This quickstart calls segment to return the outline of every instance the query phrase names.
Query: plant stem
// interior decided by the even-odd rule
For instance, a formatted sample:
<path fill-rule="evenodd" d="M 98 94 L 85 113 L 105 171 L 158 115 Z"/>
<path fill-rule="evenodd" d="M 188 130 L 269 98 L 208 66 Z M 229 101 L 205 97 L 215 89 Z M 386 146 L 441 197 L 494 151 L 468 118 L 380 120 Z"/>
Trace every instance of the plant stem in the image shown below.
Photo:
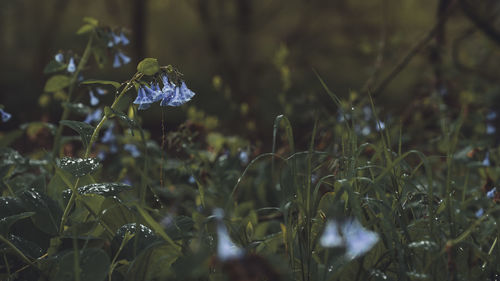
<path fill-rule="evenodd" d="M 87 44 L 81 59 L 78 65 L 76 70 L 71 78 L 67 97 L 66 102 L 71 102 L 75 87 L 75 82 L 76 82 L 81 71 L 87 63 L 91 53 L 93 38 L 95 33 L 92 33 Z M 58 156 L 60 148 L 63 126 L 62 124 L 59 124 L 58 128 L 55 134 L 52 155 L 54 159 Z M 66 120 L 70 114 L 70 110 L 68 107 L 64 107 L 61 119 L 59 120 Z"/>
<path fill-rule="evenodd" d="M 0 235 L 0 241 L 4 243 L 11 248 L 14 252 L 16 254 L 24 261 L 30 265 L 34 267 L 36 267 L 33 263 L 33 262 L 28 259 L 22 252 L 21 250 L 20 250 L 6 238 L 2 235 Z"/>
<path fill-rule="evenodd" d="M 65 209 L 62 217 L 59 231 L 62 233 L 70 211 L 76 199 L 78 193 L 77 190 L 79 179 L 78 177 L 72 189 L 72 194 Z M 94 130 L 83 158 L 87 158 L 90 155 L 91 149 L 97 138 L 101 129 L 108 118 L 105 114 L 99 123 Z M 132 82 L 141 78 L 144 75 L 140 73 L 136 73 L 131 80 L 128 81 L 125 86 L 120 93 L 115 99 L 112 105 L 111 104 L 111 109 L 115 109 L 118 103 L 127 91 L 131 88 Z"/>

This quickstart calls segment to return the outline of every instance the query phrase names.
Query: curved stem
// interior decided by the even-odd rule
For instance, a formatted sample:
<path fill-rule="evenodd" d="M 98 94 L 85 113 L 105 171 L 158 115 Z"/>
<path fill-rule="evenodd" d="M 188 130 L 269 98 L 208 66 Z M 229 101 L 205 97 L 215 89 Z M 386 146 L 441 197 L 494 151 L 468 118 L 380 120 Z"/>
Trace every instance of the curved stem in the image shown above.
<path fill-rule="evenodd" d="M 0 235 L 0 241 L 4 243 L 12 249 L 15 253 L 18 256 L 24 261 L 30 265 L 34 267 L 36 267 L 31 260 L 30 260 L 23 254 L 21 250 L 20 250 L 6 238 L 2 235 Z"/>
<path fill-rule="evenodd" d="M 87 63 L 91 53 L 93 38 L 95 33 L 92 33 L 87 44 L 81 59 L 78 65 L 76 70 L 71 78 L 68 92 L 68 96 L 65 102 L 71 102 L 71 101 L 75 87 L 76 82 L 81 71 Z M 62 135 L 63 125 L 59 124 L 58 128 L 55 134 L 52 155 L 54 159 L 58 156 L 61 143 L 61 139 Z M 61 119 L 59 120 L 66 120 L 70 113 L 69 107 L 64 107 Z"/>
<path fill-rule="evenodd" d="M 67 205 L 66 206 L 62 217 L 59 231 L 62 233 L 70 211 L 78 195 L 77 189 L 79 181 L 78 177 L 72 189 L 72 193 Z M 101 129 L 107 120 L 108 118 L 105 114 L 99 123 L 94 130 L 83 158 L 87 158 L 90 155 L 91 149 L 97 138 Z M 144 75 L 141 73 L 136 73 L 126 84 L 120 93 L 115 99 L 112 105 L 111 104 L 111 109 L 115 109 L 118 103 L 124 95 L 131 87 L 134 81 L 139 79 Z"/>

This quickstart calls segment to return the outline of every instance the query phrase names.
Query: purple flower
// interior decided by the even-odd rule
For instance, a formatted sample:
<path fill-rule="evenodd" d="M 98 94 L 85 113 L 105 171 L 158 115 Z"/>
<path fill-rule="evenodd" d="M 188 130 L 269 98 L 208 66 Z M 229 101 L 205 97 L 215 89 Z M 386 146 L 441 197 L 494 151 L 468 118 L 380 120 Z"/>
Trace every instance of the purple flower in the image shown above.
<path fill-rule="evenodd" d="M 217 220 L 217 234 L 218 238 L 217 251 L 217 256 L 220 261 L 226 261 L 230 260 L 237 259 L 243 256 L 244 251 L 240 248 L 231 240 L 226 227 L 224 224 L 223 219 L 224 213 L 222 209 L 214 209 L 214 215 Z"/>
<path fill-rule="evenodd" d="M 120 43 L 121 39 L 120 37 L 113 32 L 111 32 L 112 42 L 113 40 L 114 45 L 116 45 Z"/>
<path fill-rule="evenodd" d="M 486 195 L 488 196 L 486 197 L 491 199 L 494 198 L 496 191 L 496 187 L 494 187 L 489 191 L 488 191 Z"/>
<path fill-rule="evenodd" d="M 481 217 L 484 213 L 484 209 L 482 208 L 478 210 L 475 214 L 476 218 L 477 218 Z"/>
<path fill-rule="evenodd" d="M 140 152 L 137 147 L 136 145 L 132 144 L 125 144 L 124 146 L 124 150 L 128 151 L 132 156 L 132 157 L 136 158 L 140 156 Z"/>
<path fill-rule="evenodd" d="M 486 119 L 486 120 L 490 121 L 496 119 L 497 115 L 497 113 L 493 111 L 491 111 L 487 114 Z"/>
<path fill-rule="evenodd" d="M 64 59 L 63 54 L 61 53 L 59 53 L 54 56 L 55 61 L 60 62 L 58 63 L 62 63 Z"/>
<path fill-rule="evenodd" d="M 108 91 L 100 87 L 99 87 L 95 88 L 95 89 L 97 93 L 97 94 L 102 95 L 106 94 Z"/>
<path fill-rule="evenodd" d="M 131 61 L 130 57 L 126 56 L 123 52 L 119 51 L 116 53 L 115 53 L 113 65 L 114 68 L 117 68 L 125 64 L 127 64 Z"/>
<path fill-rule="evenodd" d="M 486 155 L 483 161 L 482 160 L 482 165 L 485 166 L 489 166 L 491 165 L 489 157 L 489 152 L 486 152 Z"/>
<path fill-rule="evenodd" d="M 381 121 L 377 121 L 379 122 L 376 122 L 376 130 L 379 131 L 384 130 L 385 128 L 385 123 Z"/>
<path fill-rule="evenodd" d="M 378 234 L 364 228 L 357 219 L 348 219 L 340 225 L 335 221 L 328 221 L 322 236 L 321 235 L 320 242 L 321 246 L 328 248 L 331 247 L 336 247 L 345 246 L 346 250 L 345 255 L 347 259 L 353 259 L 365 254 L 367 252 L 378 242 L 379 238 Z M 342 238 L 339 233 L 339 228 L 342 235 Z"/>
<path fill-rule="evenodd" d="M 131 61 L 130 57 L 126 56 L 123 52 L 120 51 L 117 53 L 121 60 L 122 60 L 123 64 L 127 64 Z"/>
<path fill-rule="evenodd" d="M 10 114 L 6 112 L 2 109 L 0 109 L 0 113 L 2 122 L 4 122 L 4 123 L 10 120 L 11 118 L 11 114 Z"/>
<path fill-rule="evenodd" d="M 163 106 L 179 106 L 190 100 L 190 99 L 196 94 L 189 89 L 188 89 L 184 81 L 183 81 L 180 87 L 179 86 L 175 86 L 174 90 L 167 93 L 165 93 L 165 95 L 160 105 Z"/>
<path fill-rule="evenodd" d="M 339 231 L 339 227 L 336 221 L 334 220 L 329 220 L 326 224 L 325 229 L 323 233 L 320 238 L 320 245 L 325 248 L 338 247 L 342 246 L 344 243 L 343 238 L 340 236 Z"/>
<path fill-rule="evenodd" d="M 101 142 L 104 143 L 111 143 L 115 142 L 116 138 L 116 137 L 113 133 L 113 131 L 114 127 L 113 122 L 104 133 L 103 137 L 101 138 Z"/>
<path fill-rule="evenodd" d="M 197 183 L 196 182 L 196 180 L 193 175 L 190 175 L 189 179 L 188 177 L 188 183 L 193 184 Z"/>
<path fill-rule="evenodd" d="M 240 151 L 239 155 L 239 159 L 242 164 L 245 165 L 249 162 L 249 157 L 247 152 L 245 151 Z"/>
<path fill-rule="evenodd" d="M 156 83 L 155 83 L 150 86 L 152 87 L 146 87 L 145 90 L 147 94 L 151 99 L 154 102 L 160 101 L 163 97 L 163 93 L 158 84 Z"/>
<path fill-rule="evenodd" d="M 361 225 L 357 219 L 350 219 L 342 224 L 342 227 L 341 227 L 343 235 L 346 241 L 346 255 L 349 259 L 353 259 L 366 253 L 378 242 L 379 238 L 378 234 L 366 229 Z"/>
<path fill-rule="evenodd" d="M 139 109 L 144 109 L 149 108 L 149 107 L 153 102 L 152 98 L 149 96 L 147 90 L 146 92 L 146 87 L 148 86 L 140 86 L 138 90 L 138 94 L 136 98 L 133 102 L 134 104 L 138 104 L 139 105 Z"/>
<path fill-rule="evenodd" d="M 124 34 L 122 30 L 119 37 L 120 39 L 120 40 L 123 45 L 128 45 L 129 43 L 129 41 Z"/>
<path fill-rule="evenodd" d="M 96 106 L 99 102 L 99 100 L 94 94 L 92 90 L 90 90 L 89 93 L 90 99 L 90 103 L 92 106 Z"/>
<path fill-rule="evenodd" d="M 486 127 L 486 134 L 490 135 L 495 133 L 496 131 L 495 125 L 494 127 L 492 124 L 487 124 Z"/>
<path fill-rule="evenodd" d="M 67 69 L 68 72 L 72 73 L 76 71 L 76 66 L 74 60 L 74 59 L 75 58 L 71 57 L 68 64 Z"/>
<path fill-rule="evenodd" d="M 99 121 L 101 119 L 102 115 L 102 109 L 98 108 L 94 111 L 95 112 L 90 113 L 83 122 L 90 124 L 91 123 L 95 121 Z"/>

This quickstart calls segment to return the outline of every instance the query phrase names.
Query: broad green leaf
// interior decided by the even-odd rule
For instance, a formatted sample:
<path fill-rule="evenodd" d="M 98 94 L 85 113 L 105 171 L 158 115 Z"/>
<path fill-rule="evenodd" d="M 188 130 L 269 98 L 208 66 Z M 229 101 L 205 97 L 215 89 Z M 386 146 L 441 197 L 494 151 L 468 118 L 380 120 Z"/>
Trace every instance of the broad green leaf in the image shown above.
<path fill-rule="evenodd" d="M 28 190 L 24 190 L 19 196 L 26 210 L 27 211 L 36 213 L 31 217 L 33 222 L 39 229 L 48 234 L 54 235 L 58 233 L 59 225 L 62 215 L 62 211 L 57 202 L 52 199 L 46 195 L 35 190 L 32 189 Z"/>
<path fill-rule="evenodd" d="M 114 196 L 118 194 L 123 191 L 130 190 L 132 189 L 132 186 L 126 184 L 120 183 L 96 183 L 94 184 L 86 185 L 78 188 L 78 192 L 83 195 L 88 194 L 96 194 L 104 196 Z"/>
<path fill-rule="evenodd" d="M 8 236 L 8 240 L 25 255 L 30 258 L 33 259 L 39 258 L 44 253 L 42 249 L 38 244 L 33 241 L 30 240 L 26 238 L 28 237 L 22 237 L 18 235 L 9 234 Z M 1 252 L 3 249 L 0 250 Z"/>
<path fill-rule="evenodd" d="M 184 238 L 189 237 L 193 234 L 191 232 L 193 229 L 194 223 L 192 219 L 190 217 L 184 216 L 177 216 L 171 220 L 166 226 L 165 230 L 168 236 L 175 240 L 181 239 Z"/>
<path fill-rule="evenodd" d="M 77 32 L 75 33 L 78 35 L 80 35 L 88 33 L 92 31 L 93 29 L 94 31 L 95 25 L 88 24 L 84 24 L 86 25 L 81 26 Z"/>
<path fill-rule="evenodd" d="M 47 128 L 52 135 L 55 135 L 57 128 L 54 124 L 45 122 L 41 122 L 40 121 L 36 122 L 31 122 L 22 124 L 20 127 L 22 130 L 26 130 L 26 132 L 28 136 L 33 137 L 37 135 L 42 129 Z"/>
<path fill-rule="evenodd" d="M 179 257 L 174 246 L 168 245 L 161 245 L 159 246 L 151 247 L 139 255 L 132 263 L 126 276 L 126 280 L 166 280 L 170 277 L 172 270 L 172 265 Z"/>
<path fill-rule="evenodd" d="M 33 216 L 36 213 L 32 212 L 24 212 L 22 213 L 6 217 L 0 218 L 0 235 L 7 236 L 9 230 L 12 224 L 18 221 L 19 220 Z"/>
<path fill-rule="evenodd" d="M 82 115 L 88 114 L 91 112 L 91 108 L 90 107 L 85 105 L 82 103 L 75 103 L 63 102 L 62 105 L 63 107 L 68 109 L 72 112 Z"/>
<path fill-rule="evenodd" d="M 66 69 L 67 66 L 54 60 L 51 60 L 46 66 L 43 71 L 44 74 L 48 74 L 58 72 Z"/>
<path fill-rule="evenodd" d="M 137 69 L 140 72 L 146 75 L 153 75 L 160 71 L 160 67 L 158 63 L 157 59 L 151 58 L 145 58 L 138 64 Z"/>
<path fill-rule="evenodd" d="M 92 126 L 86 123 L 77 121 L 67 120 L 62 120 L 61 119 L 60 124 L 67 126 L 78 132 L 85 147 L 87 147 L 90 141 L 90 140 L 95 128 Z"/>
<path fill-rule="evenodd" d="M 115 89 L 119 88 L 121 84 L 117 82 L 113 81 L 104 80 L 100 80 L 90 79 L 92 80 L 87 80 L 80 83 L 81 84 L 88 85 L 97 84 L 106 85 L 110 85 L 114 87 Z"/>
<path fill-rule="evenodd" d="M 101 281 L 105 280 L 110 264 L 110 260 L 107 254 L 103 250 L 95 248 L 87 248 L 79 251 L 80 281 Z M 55 276 L 50 280 L 59 281 L 75 280 L 74 261 L 75 254 L 74 251 L 70 251 L 59 258 L 55 265 Z"/>
<path fill-rule="evenodd" d="M 7 175 L 14 173 L 16 169 L 11 168 L 13 167 L 18 166 L 26 165 L 28 160 L 23 157 L 16 151 L 10 148 L 0 148 L 0 178 L 4 178 Z"/>
<path fill-rule="evenodd" d="M 24 134 L 22 130 L 11 130 L 13 131 L 5 132 L 5 133 L 0 139 L 0 147 L 6 147 L 10 145 Z"/>
<path fill-rule="evenodd" d="M 84 16 L 83 21 L 94 26 L 98 26 L 99 22 L 97 19 L 90 17 L 85 17 Z"/>
<path fill-rule="evenodd" d="M 138 211 L 143 218 L 152 229 L 169 244 L 175 247 L 173 248 L 178 250 L 180 250 L 180 248 L 165 232 L 162 226 L 157 222 L 143 209 L 137 204 L 135 204 L 135 206 Z"/>
<path fill-rule="evenodd" d="M 154 243 L 160 241 L 159 239 L 150 228 L 138 223 L 129 223 L 120 227 L 116 232 L 111 245 L 114 253 L 118 250 L 124 240 L 127 233 L 134 234 L 134 237 L 128 243 L 124 245 L 120 254 L 120 258 L 123 258 L 128 260 L 132 260 L 144 250 L 146 249 Z"/>
<path fill-rule="evenodd" d="M 15 215 L 25 212 L 25 210 L 20 199 L 15 197 L 6 196 L 4 197 L 0 197 L 0 218 L 4 218 Z"/>
<path fill-rule="evenodd" d="M 112 229 L 111 230 L 116 232 L 122 226 L 131 222 L 135 222 L 140 221 L 140 219 L 133 210 L 129 208 L 123 204 L 117 199 L 113 197 L 107 197 L 102 204 L 100 213 L 101 215 L 101 220 Z"/>
<path fill-rule="evenodd" d="M 95 158 L 75 158 L 65 157 L 60 159 L 58 166 L 63 170 L 69 173 L 75 177 L 82 177 L 91 173 L 98 169 L 100 165 L 99 161 Z"/>
<path fill-rule="evenodd" d="M 53 75 L 46 83 L 44 89 L 45 92 L 55 92 L 61 90 L 70 85 L 71 80 L 70 77 L 63 75 Z"/>

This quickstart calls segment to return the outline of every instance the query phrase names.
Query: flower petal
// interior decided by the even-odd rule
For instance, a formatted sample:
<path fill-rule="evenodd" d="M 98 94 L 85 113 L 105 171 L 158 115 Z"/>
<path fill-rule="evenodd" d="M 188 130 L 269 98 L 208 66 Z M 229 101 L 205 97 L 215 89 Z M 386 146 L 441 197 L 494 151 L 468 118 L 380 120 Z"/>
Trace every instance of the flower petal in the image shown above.
<path fill-rule="evenodd" d="M 89 93 L 90 99 L 90 103 L 92 106 L 96 106 L 99 102 L 99 100 L 94 94 L 92 90 L 90 90 Z"/>
<path fill-rule="evenodd" d="M 74 60 L 74 59 L 75 58 L 71 57 L 68 64 L 67 69 L 68 72 L 72 73 L 76 71 L 76 66 Z"/>
<path fill-rule="evenodd" d="M 357 219 L 350 219 L 342 224 L 342 234 L 346 241 L 346 255 L 348 259 L 353 259 L 362 255 L 369 251 L 378 241 L 379 237 L 377 233 L 371 231 L 366 229 L 361 225 Z"/>
<path fill-rule="evenodd" d="M 342 246 L 345 243 L 339 233 L 339 229 L 338 224 L 337 222 L 333 220 L 329 220 L 326 224 L 325 229 L 321 237 L 320 238 L 320 245 L 325 248 L 338 247 Z"/>
<path fill-rule="evenodd" d="M 123 31 L 121 31 L 120 36 L 120 40 L 123 45 L 128 45 L 129 43 L 129 41 L 124 34 Z"/>
<path fill-rule="evenodd" d="M 11 114 L 6 112 L 2 109 L 0 109 L 0 113 L 2 122 L 6 122 L 10 120 L 12 115 Z"/>
<path fill-rule="evenodd" d="M 59 53 L 54 56 L 56 57 L 54 57 L 57 62 L 62 63 L 64 59 L 64 57 L 62 53 Z"/>
<path fill-rule="evenodd" d="M 119 56 L 123 63 L 123 64 L 127 64 L 130 63 L 131 59 L 131 58 L 125 55 L 124 53 L 120 51 L 119 53 L 118 51 L 118 56 Z"/>
<path fill-rule="evenodd" d="M 117 68 L 121 66 L 122 65 L 118 54 L 115 54 L 114 58 L 113 67 L 113 68 Z"/>

